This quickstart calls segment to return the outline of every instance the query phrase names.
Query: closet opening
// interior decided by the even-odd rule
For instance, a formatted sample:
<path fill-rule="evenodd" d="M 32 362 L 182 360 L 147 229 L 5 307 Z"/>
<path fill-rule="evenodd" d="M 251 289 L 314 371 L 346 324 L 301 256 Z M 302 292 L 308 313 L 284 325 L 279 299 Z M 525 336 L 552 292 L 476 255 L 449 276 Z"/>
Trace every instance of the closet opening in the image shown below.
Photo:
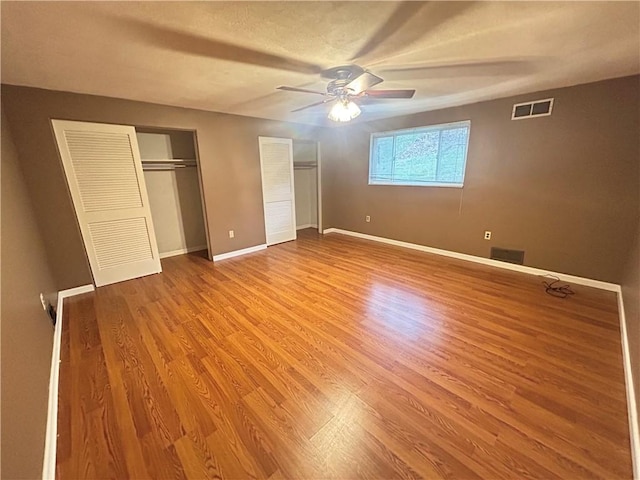
<path fill-rule="evenodd" d="M 177 255 L 189 253 L 199 254 L 211 260 L 207 228 L 205 218 L 205 209 L 195 132 L 180 130 L 140 127 L 135 128 L 142 164 L 159 254 L 161 259 Z"/>
<path fill-rule="evenodd" d="M 320 190 L 319 185 L 319 160 L 318 143 L 314 141 L 293 139 L 293 158 L 296 226 L 296 230 L 311 229 L 318 231 L 320 214 L 319 207 L 321 203 L 319 199 Z"/>

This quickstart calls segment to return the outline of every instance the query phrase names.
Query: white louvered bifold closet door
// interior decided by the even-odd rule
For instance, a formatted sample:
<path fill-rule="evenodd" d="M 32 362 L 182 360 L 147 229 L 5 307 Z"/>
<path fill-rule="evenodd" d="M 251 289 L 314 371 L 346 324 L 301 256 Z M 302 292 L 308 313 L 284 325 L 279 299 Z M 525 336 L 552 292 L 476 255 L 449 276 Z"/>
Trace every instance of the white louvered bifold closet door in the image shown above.
<path fill-rule="evenodd" d="M 265 137 L 259 137 L 259 145 L 261 166 L 266 238 L 267 246 L 296 239 L 295 203 L 293 165 L 292 139 Z"/>
<path fill-rule="evenodd" d="M 112 125 L 58 120 L 52 120 L 55 136 L 96 286 L 105 285 L 160 272 L 161 267 L 135 131 L 131 126 Z"/>

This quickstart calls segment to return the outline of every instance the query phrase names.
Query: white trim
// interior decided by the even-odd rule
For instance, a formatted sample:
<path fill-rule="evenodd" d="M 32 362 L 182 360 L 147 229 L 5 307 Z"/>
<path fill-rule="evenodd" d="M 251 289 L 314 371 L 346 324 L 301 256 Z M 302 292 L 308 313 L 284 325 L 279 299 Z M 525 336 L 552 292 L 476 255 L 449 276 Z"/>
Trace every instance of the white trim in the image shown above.
<path fill-rule="evenodd" d="M 460 120 L 438 124 L 433 124 L 422 126 L 379 132 L 374 132 L 371 134 L 371 138 L 377 137 L 394 136 L 397 134 L 406 134 L 414 132 L 423 132 L 437 130 L 442 130 L 455 128 L 464 125 L 470 128 L 471 122 L 471 118 L 464 120 Z"/>
<path fill-rule="evenodd" d="M 296 230 L 299 230 L 309 228 L 318 228 L 318 225 L 316 224 L 305 224 L 303 225 L 298 225 L 296 226 Z"/>
<path fill-rule="evenodd" d="M 63 309 L 64 299 L 73 296 L 94 291 L 94 286 L 91 284 L 60 291 L 58 295 L 56 313 L 56 322 L 54 334 L 49 387 L 48 407 L 42 475 L 43 480 L 55 480 L 56 469 L 57 435 L 58 397 L 61 344 Z"/>
<path fill-rule="evenodd" d="M 65 298 L 73 296 L 91 292 L 95 290 L 94 284 L 85 285 L 69 289 L 58 292 L 58 297 Z"/>
<path fill-rule="evenodd" d="M 640 426 L 637 411 L 636 394 L 633 383 L 631 362 L 626 325 L 626 318 L 623 297 L 621 289 L 618 289 L 618 305 L 624 368 L 626 388 L 628 416 L 633 470 L 633 479 L 640 480 Z"/>
<path fill-rule="evenodd" d="M 256 252 L 263 250 L 267 248 L 267 244 L 262 244 L 254 246 L 239 250 L 228 252 L 221 254 L 213 256 L 213 262 L 217 261 L 235 257 Z"/>
<path fill-rule="evenodd" d="M 437 182 L 395 181 L 375 181 L 369 180 L 368 185 L 373 186 L 418 186 L 433 187 L 456 188 L 463 188 L 464 184 L 461 182 L 449 183 Z"/>
<path fill-rule="evenodd" d="M 65 297 L 59 291 L 56 312 L 56 324 L 54 334 L 50 376 L 48 406 L 43 467 L 42 476 L 43 480 L 54 480 L 56 469 L 57 430 L 58 396 L 60 355 L 61 341 L 63 301 Z"/>
<path fill-rule="evenodd" d="M 160 252 L 159 255 L 160 259 L 162 259 L 170 257 L 189 253 L 208 249 L 207 245 L 201 245 L 201 246 L 185 248 L 166 252 Z"/>
<path fill-rule="evenodd" d="M 317 146 L 316 150 L 317 178 L 317 213 L 318 231 L 322 232 L 323 223 L 322 190 L 322 167 L 321 142 L 317 140 L 316 144 Z"/>
<path fill-rule="evenodd" d="M 519 272 L 534 275 L 553 275 L 565 281 L 610 291 L 618 292 L 620 289 L 620 285 L 592 279 L 521 265 L 509 263 L 477 256 L 410 243 L 351 231 L 334 228 L 330 228 L 323 231 L 324 234 L 332 233 L 336 233 L 379 242 L 425 252 L 449 257 Z"/>
<path fill-rule="evenodd" d="M 198 175 L 198 184 L 201 201 L 206 242 L 207 254 L 208 259 L 212 261 L 211 239 L 209 231 L 209 227 L 207 211 L 202 178 L 201 165 L 199 152 L 198 133 L 197 129 L 191 131 L 193 134 L 193 141 L 195 149 L 196 163 L 196 167 Z"/>

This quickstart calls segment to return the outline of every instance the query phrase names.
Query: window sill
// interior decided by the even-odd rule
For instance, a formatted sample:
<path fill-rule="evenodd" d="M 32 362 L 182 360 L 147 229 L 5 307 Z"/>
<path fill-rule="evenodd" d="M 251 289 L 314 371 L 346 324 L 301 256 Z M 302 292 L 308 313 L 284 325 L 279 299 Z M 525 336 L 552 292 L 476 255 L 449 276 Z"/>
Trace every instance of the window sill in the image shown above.
<path fill-rule="evenodd" d="M 443 183 L 411 182 L 373 182 L 369 181 L 368 184 L 370 186 L 408 186 L 431 187 L 458 188 L 463 188 L 464 184 L 460 183 Z"/>

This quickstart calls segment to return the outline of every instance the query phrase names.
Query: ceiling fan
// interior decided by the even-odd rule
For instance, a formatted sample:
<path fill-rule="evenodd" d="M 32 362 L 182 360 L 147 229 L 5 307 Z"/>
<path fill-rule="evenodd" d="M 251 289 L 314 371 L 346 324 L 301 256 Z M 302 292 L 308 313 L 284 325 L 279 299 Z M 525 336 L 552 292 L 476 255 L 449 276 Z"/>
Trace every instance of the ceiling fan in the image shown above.
<path fill-rule="evenodd" d="M 282 86 L 276 88 L 280 90 L 316 94 L 326 97 L 321 101 L 293 110 L 295 112 L 337 101 L 329 113 L 328 118 L 338 122 L 347 122 L 357 117 L 361 112 L 358 102 L 366 98 L 387 99 L 411 99 L 415 93 L 414 89 L 392 90 L 371 90 L 372 87 L 381 83 L 383 79 L 373 74 L 367 70 L 357 65 L 344 65 L 328 69 L 321 72 L 322 77 L 330 80 L 325 92 L 296 87 Z"/>
<path fill-rule="evenodd" d="M 173 27 L 157 25 L 147 20 L 119 15 L 106 16 L 119 31 L 125 29 L 128 35 L 142 43 L 152 47 L 194 56 L 313 76 L 319 74 L 329 80 L 326 91 L 321 91 L 285 86 L 277 87 L 281 90 L 323 95 L 322 101 L 294 110 L 296 112 L 324 104 L 335 103 L 328 117 L 337 121 L 348 121 L 360 115 L 360 105 L 380 100 L 412 98 L 416 90 L 380 90 L 371 88 L 382 82 L 382 78 L 355 64 L 344 65 L 325 70 L 320 64 L 246 46 Z M 459 78 L 467 76 L 505 76 L 525 74 L 534 71 L 536 58 L 452 59 L 419 64 L 411 55 L 417 50 L 403 51 L 403 46 L 417 45 L 420 40 L 426 38 L 432 30 L 468 12 L 481 2 L 451 1 L 447 2 L 401 1 L 387 19 L 347 61 L 375 65 L 376 71 L 389 80 L 407 81 L 413 79 L 419 81 L 429 78 Z M 255 104 L 256 98 L 236 105 Z M 281 94 L 275 92 L 259 98 Z"/>

